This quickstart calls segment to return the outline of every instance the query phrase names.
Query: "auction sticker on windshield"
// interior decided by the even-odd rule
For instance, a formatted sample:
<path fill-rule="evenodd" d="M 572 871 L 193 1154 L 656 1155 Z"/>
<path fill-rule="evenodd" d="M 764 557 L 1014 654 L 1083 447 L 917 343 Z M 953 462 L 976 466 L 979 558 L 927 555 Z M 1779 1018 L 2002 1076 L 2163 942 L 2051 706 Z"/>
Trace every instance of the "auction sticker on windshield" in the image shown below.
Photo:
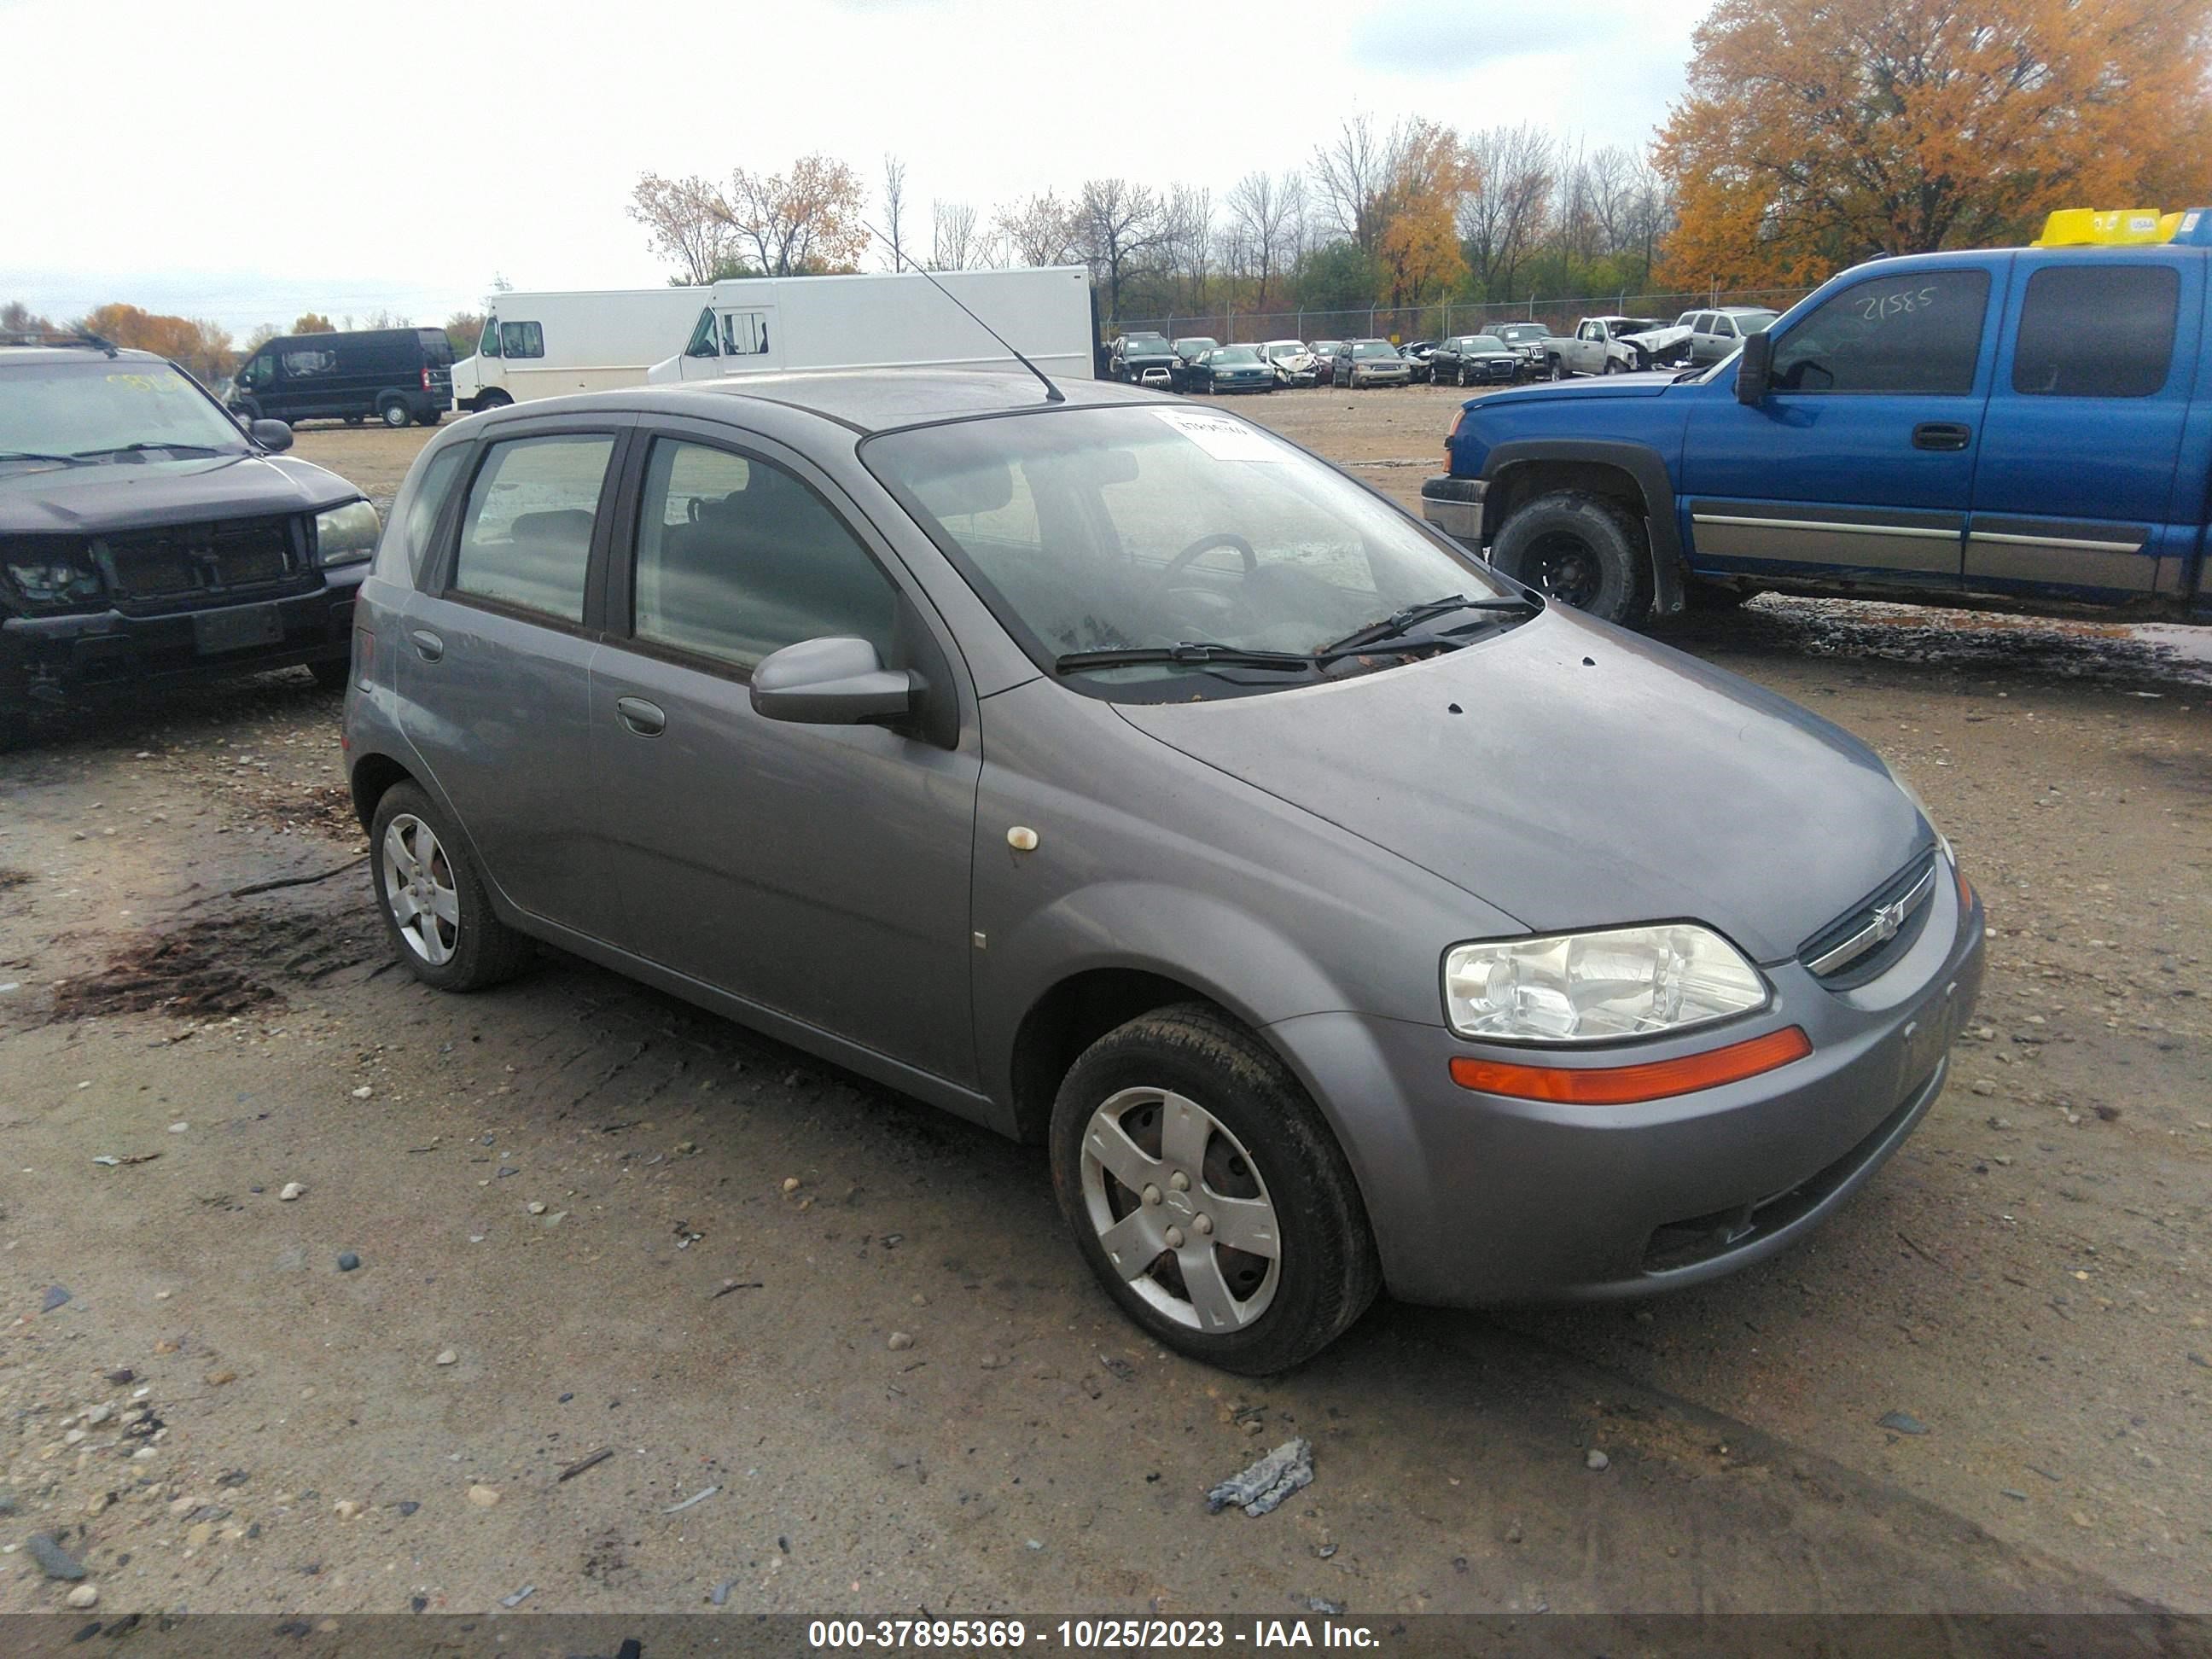
<path fill-rule="evenodd" d="M 1234 420 L 1202 411 L 1176 409 L 1153 410 L 1157 417 L 1199 446 L 1215 459 L 1225 460 L 1280 461 L 1284 453 L 1252 428 Z"/>

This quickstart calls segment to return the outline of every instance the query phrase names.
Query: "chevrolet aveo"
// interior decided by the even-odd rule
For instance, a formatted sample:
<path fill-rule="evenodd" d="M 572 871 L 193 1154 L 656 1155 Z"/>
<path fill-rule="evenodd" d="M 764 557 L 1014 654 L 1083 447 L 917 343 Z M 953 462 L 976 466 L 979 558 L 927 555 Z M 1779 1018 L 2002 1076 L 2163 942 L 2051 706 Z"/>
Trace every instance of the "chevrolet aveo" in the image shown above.
<path fill-rule="evenodd" d="M 1330 465 L 1237 418 L 1120 384 L 1073 384 L 1059 397 L 1012 375 L 878 374 L 769 377 L 538 402 L 470 420 L 432 441 L 408 475 L 359 602 L 344 743 L 380 905 L 400 958 L 428 985 L 465 992 L 511 975 L 544 939 L 1012 1136 L 1042 1142 L 1079 1249 L 1125 1312 L 1162 1343 L 1237 1372 L 1284 1369 L 1332 1341 L 1382 1289 L 1426 1304 L 1642 1296 L 1738 1269 L 1798 1240 L 1864 1182 L 1930 1108 L 1982 972 L 1982 915 L 1949 847 L 1871 749 L 1784 700 L 1664 647 L 1542 603 Z"/>

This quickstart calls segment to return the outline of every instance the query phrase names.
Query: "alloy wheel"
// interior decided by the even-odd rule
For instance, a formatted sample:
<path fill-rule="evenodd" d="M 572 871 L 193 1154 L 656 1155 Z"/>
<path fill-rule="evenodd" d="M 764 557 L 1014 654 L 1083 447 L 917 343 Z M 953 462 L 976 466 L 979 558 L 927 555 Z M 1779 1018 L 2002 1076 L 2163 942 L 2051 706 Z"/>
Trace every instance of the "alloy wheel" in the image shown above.
<path fill-rule="evenodd" d="M 390 823 L 380 848 L 386 901 L 400 937 L 415 954 L 433 966 L 443 964 L 452 957 L 459 944 L 459 902 L 450 861 L 430 827 L 417 817 L 403 813 Z"/>
<path fill-rule="evenodd" d="M 1256 1164 L 1239 1139 L 1198 1103 L 1167 1089 L 1136 1088 L 1118 1091 L 1097 1108 L 1085 1128 L 1081 1154 L 1081 1188 L 1085 1213 L 1111 1266 L 1139 1297 L 1165 1317 L 1194 1330 L 1221 1333 L 1245 1327 L 1265 1314 L 1281 1281 L 1280 1232 L 1275 1207 Z"/>

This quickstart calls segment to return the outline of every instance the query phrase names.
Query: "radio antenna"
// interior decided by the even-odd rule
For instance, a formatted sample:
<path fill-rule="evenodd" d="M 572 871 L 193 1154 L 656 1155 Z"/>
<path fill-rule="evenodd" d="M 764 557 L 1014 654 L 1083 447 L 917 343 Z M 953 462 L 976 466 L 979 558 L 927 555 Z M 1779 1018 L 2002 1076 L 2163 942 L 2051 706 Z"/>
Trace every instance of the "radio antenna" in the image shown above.
<path fill-rule="evenodd" d="M 942 284 L 932 272 L 917 264 L 915 268 L 941 294 L 969 317 L 1043 386 L 1048 404 L 1065 403 L 1065 395 L 1037 366 Z M 894 253 L 895 262 L 904 259 L 899 249 L 881 233 L 863 221 L 861 225 Z"/>

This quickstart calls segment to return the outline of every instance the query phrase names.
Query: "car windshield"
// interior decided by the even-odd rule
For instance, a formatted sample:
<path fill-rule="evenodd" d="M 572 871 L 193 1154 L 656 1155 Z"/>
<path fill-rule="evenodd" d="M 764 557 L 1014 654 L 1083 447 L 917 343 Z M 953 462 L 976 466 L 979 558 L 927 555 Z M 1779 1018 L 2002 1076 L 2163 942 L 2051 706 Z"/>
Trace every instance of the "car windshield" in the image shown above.
<path fill-rule="evenodd" d="M 1174 348 L 1177 352 L 1188 357 L 1217 349 L 1219 343 L 1212 339 L 1202 337 L 1187 337 L 1176 342 Z"/>
<path fill-rule="evenodd" d="M 1262 349 L 1270 358 L 1303 354 L 1306 349 L 1302 343 L 1292 341 L 1269 342 Z"/>
<path fill-rule="evenodd" d="M 1315 343 L 1312 349 L 1317 355 L 1333 356 L 1341 349 L 1343 342 L 1334 341 L 1321 341 Z"/>
<path fill-rule="evenodd" d="M 1462 350 L 1480 354 L 1493 354 L 1504 349 L 1502 342 L 1498 337 L 1485 336 L 1467 337 L 1461 343 Z"/>
<path fill-rule="evenodd" d="M 1371 340 L 1357 343 L 1353 348 L 1352 355 L 1358 357 L 1375 358 L 1387 358 L 1397 356 L 1399 353 L 1385 341 Z"/>
<path fill-rule="evenodd" d="M 1164 337 L 1158 335 L 1136 335 L 1127 337 L 1125 352 L 1161 353 L 1170 349 Z"/>
<path fill-rule="evenodd" d="M 1516 342 L 1544 337 L 1548 331 L 1543 325 L 1532 323 L 1501 325 L 1495 331 L 1496 337 L 1506 342 Z"/>
<path fill-rule="evenodd" d="M 239 428 L 185 376 L 168 362 L 120 360 L 94 354 L 85 360 L 0 366 L 0 461 L 12 454 L 90 459 L 171 448 L 196 453 L 246 453 L 250 447 Z"/>
<path fill-rule="evenodd" d="M 1257 365 L 1261 361 L 1257 351 L 1250 346 L 1232 346 L 1215 350 L 1209 361 L 1214 366 L 1232 367 Z"/>
<path fill-rule="evenodd" d="M 1072 653 L 1206 643 L 1224 651 L 1312 653 L 1413 606 L 1453 596 L 1492 603 L 1512 597 L 1475 562 L 1456 556 L 1420 527 L 1334 470 L 1257 427 L 1207 410 L 1122 406 L 1016 415 L 909 429 L 869 440 L 861 458 L 959 568 L 1041 668 Z M 1263 692 L 1313 677 L 1193 661 L 1114 666 L 1070 677 L 1068 684 L 1100 695 L 1142 701 Z M 1508 624 L 1515 613 L 1475 611 L 1425 622 L 1425 633 Z M 1332 665 L 1340 673 L 1399 661 L 1391 656 Z"/>

